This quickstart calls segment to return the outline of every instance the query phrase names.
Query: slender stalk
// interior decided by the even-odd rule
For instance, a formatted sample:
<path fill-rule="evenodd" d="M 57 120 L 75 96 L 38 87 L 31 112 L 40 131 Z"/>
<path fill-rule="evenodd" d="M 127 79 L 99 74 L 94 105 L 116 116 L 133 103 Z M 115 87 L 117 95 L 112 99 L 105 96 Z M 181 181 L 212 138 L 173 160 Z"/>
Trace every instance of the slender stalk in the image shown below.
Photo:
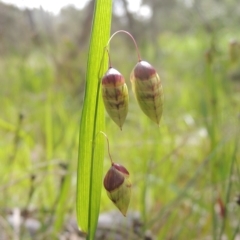
<path fill-rule="evenodd" d="M 204 116 L 206 120 L 206 127 L 207 127 L 210 140 L 210 150 L 209 148 L 210 153 L 214 151 L 217 145 L 218 140 L 216 135 L 217 131 L 217 123 L 216 121 L 218 113 L 217 110 L 217 102 L 216 81 L 215 76 L 212 68 L 212 64 L 208 63 L 206 67 L 206 78 L 207 82 L 206 83 L 208 88 L 207 95 L 208 96 L 206 102 L 207 111 Z M 213 239 L 216 240 L 217 238 L 217 221 L 215 211 L 215 206 L 216 198 L 215 194 L 217 178 L 217 174 L 215 170 L 217 158 L 215 154 L 211 159 L 210 166 L 210 178 L 213 190 L 212 189 L 211 196 L 211 204 L 212 226 L 212 231 Z M 210 115 L 210 122 L 208 119 Z"/>
<path fill-rule="evenodd" d="M 104 132 L 100 131 L 99 133 L 103 134 L 105 137 L 107 141 L 108 147 L 108 153 L 111 163 L 112 165 L 113 163 L 112 158 L 110 152 L 110 147 L 109 140 L 107 136 Z"/>
<path fill-rule="evenodd" d="M 109 51 L 106 47 L 105 50 L 107 51 L 109 63 L 109 68 L 112 68 L 111 60 L 110 56 Z"/>
<path fill-rule="evenodd" d="M 52 159 L 53 153 L 53 128 L 52 109 L 52 101 L 53 97 L 50 88 L 47 92 L 47 97 L 45 105 L 45 131 L 46 151 L 46 158 L 48 163 L 46 171 L 51 172 L 53 169 L 51 164 L 50 164 Z M 49 203 L 54 203 L 54 192 L 53 188 L 54 184 L 54 176 L 51 175 L 50 174 L 46 180 L 46 186 L 48 197 Z"/>
<path fill-rule="evenodd" d="M 128 35 L 132 40 L 134 43 L 137 53 L 137 57 L 139 62 L 142 60 L 140 54 L 137 44 L 133 36 L 128 32 L 124 30 L 119 30 L 117 31 L 112 35 L 108 41 L 106 48 L 108 48 L 109 45 L 112 39 L 116 34 L 120 33 L 124 33 Z"/>
<path fill-rule="evenodd" d="M 232 187 L 232 182 L 231 178 L 233 171 L 234 167 L 234 163 L 235 163 L 237 159 L 237 155 L 239 140 L 239 131 L 240 129 L 238 129 L 235 142 L 235 146 L 234 147 L 232 156 L 231 161 L 230 169 L 229 170 L 228 183 L 226 192 L 226 196 L 225 205 L 229 202 L 231 189 Z M 219 239 L 221 239 L 226 225 L 227 215 L 226 215 L 223 220 L 223 222 L 221 226 L 219 237 Z M 226 214 L 228 214 L 227 211 Z M 239 229 L 239 226 L 238 227 Z"/>
<path fill-rule="evenodd" d="M 229 176 L 227 190 L 225 204 L 226 206 L 229 201 L 230 195 L 232 184 L 231 178 L 233 170 L 234 163 L 236 159 L 236 152 L 237 148 L 236 145 L 233 153 L 230 169 L 229 172 Z M 223 233 L 225 228 L 227 216 L 225 216 L 223 220 L 223 222 L 221 226 L 219 239 L 221 239 Z"/>

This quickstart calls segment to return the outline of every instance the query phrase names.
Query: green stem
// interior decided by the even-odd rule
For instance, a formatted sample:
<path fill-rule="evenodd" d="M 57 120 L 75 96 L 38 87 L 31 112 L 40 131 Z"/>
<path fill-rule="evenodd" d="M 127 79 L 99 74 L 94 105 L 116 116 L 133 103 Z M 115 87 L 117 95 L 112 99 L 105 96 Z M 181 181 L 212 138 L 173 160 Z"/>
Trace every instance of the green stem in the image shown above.
<path fill-rule="evenodd" d="M 225 207 L 228 203 L 230 198 L 230 194 L 232 186 L 232 182 L 231 177 L 233 172 L 234 166 L 235 161 L 236 163 L 237 157 L 238 147 L 239 141 L 239 137 L 240 129 L 237 129 L 237 134 L 236 136 L 235 143 L 231 160 L 231 163 L 229 171 L 228 182 L 226 193 Z M 221 226 L 220 232 L 219 239 L 222 239 L 222 235 L 224 231 L 226 225 L 227 215 L 227 211 L 226 214 L 224 217 L 223 222 Z M 232 239 L 234 239 L 233 237 Z"/>

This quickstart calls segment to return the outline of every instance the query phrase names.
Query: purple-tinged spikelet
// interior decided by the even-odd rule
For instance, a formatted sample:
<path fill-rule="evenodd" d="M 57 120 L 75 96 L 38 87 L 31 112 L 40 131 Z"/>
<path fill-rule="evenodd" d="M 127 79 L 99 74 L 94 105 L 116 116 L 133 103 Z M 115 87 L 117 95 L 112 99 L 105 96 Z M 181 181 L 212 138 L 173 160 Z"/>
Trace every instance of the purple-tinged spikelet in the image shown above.
<path fill-rule="evenodd" d="M 131 183 L 129 179 L 129 173 L 126 169 L 126 168 L 119 164 L 114 163 L 113 162 L 111 167 L 108 171 L 104 179 L 104 186 L 107 192 L 108 196 L 111 200 L 114 203 L 124 216 L 126 216 L 127 210 L 129 205 L 131 194 Z"/>
<path fill-rule="evenodd" d="M 142 110 L 148 117 L 159 125 L 162 114 L 163 108 L 163 90 L 162 86 L 161 81 L 155 69 L 148 62 L 144 61 L 139 61 L 136 65 L 132 71 L 130 78 L 132 85 L 133 91 L 140 107 Z"/>
<path fill-rule="evenodd" d="M 122 127 L 126 118 L 128 110 L 128 92 L 127 85 L 126 85 L 124 77 L 115 69 L 111 67 L 110 67 L 102 79 L 102 95 L 105 107 L 109 115 L 114 122 L 122 129 Z"/>

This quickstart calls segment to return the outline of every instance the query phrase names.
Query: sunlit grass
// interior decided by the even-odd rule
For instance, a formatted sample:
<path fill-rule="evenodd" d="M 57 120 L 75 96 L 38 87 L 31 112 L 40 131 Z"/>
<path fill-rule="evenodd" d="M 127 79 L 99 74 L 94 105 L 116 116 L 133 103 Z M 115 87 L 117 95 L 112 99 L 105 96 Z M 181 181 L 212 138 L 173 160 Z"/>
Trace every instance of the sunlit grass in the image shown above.
<path fill-rule="evenodd" d="M 232 82 L 229 78 L 229 72 L 232 68 L 228 54 L 228 36 L 215 41 L 220 52 L 214 53 L 215 59 L 209 69 L 205 57 L 205 53 L 211 45 L 209 37 L 199 33 L 197 35 L 180 37 L 173 34 L 167 34 L 159 37 L 161 52 L 161 59 L 155 59 L 151 61 L 156 68 L 163 82 L 165 98 L 163 118 L 159 128 L 141 112 L 130 90 L 130 101 L 129 112 L 122 133 L 106 115 L 106 130 L 110 143 L 111 154 L 114 161 L 122 164 L 129 170 L 133 185 L 132 199 L 130 205 L 130 210 L 141 211 L 147 229 L 151 229 L 158 239 L 170 237 L 177 239 L 200 239 L 218 237 L 221 232 L 231 239 L 238 226 L 238 207 L 234 202 L 235 197 L 239 192 L 239 145 L 236 139 L 239 132 L 239 82 Z M 28 57 L 13 56 L 0 63 L 1 74 L 0 93 L 1 108 L 0 117 L 0 157 L 1 193 L 0 202 L 2 207 L 10 209 L 17 207 L 23 208 L 27 206 L 38 209 L 43 222 L 45 213 L 54 217 L 63 216 L 75 211 L 75 194 L 79 113 L 82 109 L 81 102 L 82 96 L 72 95 L 71 86 L 66 90 L 65 86 L 70 84 L 67 79 L 63 85 L 59 83 L 51 60 L 43 54 L 35 53 Z M 130 67 L 123 64 L 126 53 L 124 49 L 118 57 L 121 61 L 113 61 L 118 69 L 127 74 Z M 103 190 L 102 196 L 101 211 L 113 210 L 114 207 Z M 218 197 L 222 200 L 228 211 L 224 219 L 216 209 Z M 49 185 L 47 180 L 50 175 L 53 181 L 51 201 L 48 194 Z M 56 232 L 60 231 L 64 219 L 53 223 Z M 109 169 L 108 155 L 104 164 L 104 173 Z M 213 109 L 211 98 L 217 98 L 217 108 Z M 211 95 L 211 75 L 216 96 Z M 30 199 L 30 190 L 33 183 L 35 189 Z M 62 163 L 67 166 L 69 170 L 64 169 Z M 30 178 L 35 175 L 34 183 Z M 24 118 L 18 120 L 21 113 Z M 213 127 L 215 136 L 211 136 Z M 126 76 L 126 83 L 130 86 Z M 50 124 L 46 127 L 46 120 Z M 212 71 L 210 76 L 208 70 Z M 213 115 L 212 110 L 216 111 Z"/>

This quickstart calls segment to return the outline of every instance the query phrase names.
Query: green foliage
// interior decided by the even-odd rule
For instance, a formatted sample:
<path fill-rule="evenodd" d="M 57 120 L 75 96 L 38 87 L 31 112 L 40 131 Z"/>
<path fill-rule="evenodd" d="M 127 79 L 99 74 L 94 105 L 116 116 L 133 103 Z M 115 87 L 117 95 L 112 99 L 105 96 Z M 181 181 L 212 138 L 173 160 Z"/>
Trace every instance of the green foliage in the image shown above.
<path fill-rule="evenodd" d="M 223 238 L 234 239 L 239 231 L 239 207 L 235 202 L 235 198 L 239 193 L 239 161 L 240 157 L 239 144 L 239 116 L 240 90 L 239 71 L 240 57 L 236 49 L 232 58 L 229 43 L 232 37 L 239 41 L 240 37 L 239 32 L 230 27 L 217 29 L 214 36 L 199 28 L 179 34 L 168 29 L 158 32 L 155 28 L 154 43 L 152 37 L 141 30 L 146 41 L 140 50 L 144 60 L 151 62 L 156 69 L 162 81 L 165 98 L 163 114 L 159 128 L 140 111 L 132 93 L 129 78 L 130 73 L 137 60 L 135 52 L 122 42 L 122 38 L 116 38 L 111 44 L 111 59 L 113 64 L 124 76 L 129 89 L 129 112 L 122 132 L 106 113 L 106 125 L 105 130 L 110 142 L 110 149 L 113 161 L 123 164 L 131 174 L 132 188 L 132 196 L 128 212 L 132 210 L 141 212 L 145 230 L 151 230 L 156 239 L 219 239 Z M 0 119 L 0 157 L 1 161 L 0 176 L 0 213 L 3 220 L 0 224 L 1 234 L 7 233 L 8 239 L 14 239 L 14 228 L 8 226 L 7 222 L 9 210 L 16 208 L 29 211 L 31 216 L 42 224 L 33 239 L 57 239 L 64 231 L 64 227 L 71 217 L 75 217 L 77 153 L 79 148 L 79 140 L 77 135 L 82 107 L 84 74 L 86 64 L 87 50 L 69 37 L 68 39 L 57 38 L 57 43 L 54 47 L 46 41 L 47 48 L 32 47 L 26 54 L 8 52 L 7 56 L 2 55 L 0 62 L 0 100 L 1 104 Z M 100 76 L 106 69 L 106 60 L 99 75 L 100 59 L 110 31 L 108 27 L 108 33 L 99 39 L 102 45 L 93 50 L 98 53 L 92 58 L 95 75 L 93 79 L 88 78 L 87 87 L 96 86 Z M 88 144 L 89 150 L 88 154 L 92 156 L 92 145 L 103 150 L 105 139 L 101 134 L 97 135 L 97 131 L 105 129 L 98 124 L 95 136 L 91 124 L 91 128 L 82 128 L 83 133 L 89 137 L 86 142 L 80 141 L 80 144 Z M 98 159 L 96 177 L 99 181 L 97 190 L 102 191 L 102 174 L 109 170 L 109 158 L 104 162 L 102 171 L 103 151 Z M 100 213 L 114 210 L 113 206 L 104 190 L 101 199 Z M 89 109 L 85 108 L 85 113 L 89 111 L 95 113 L 97 90 L 85 93 L 89 100 L 84 103 L 95 107 Z M 95 205 L 91 205 L 92 217 L 98 215 L 99 195 Z M 27 230 L 22 228 L 19 239 L 32 239 Z M 100 118 L 103 125 L 103 107 L 100 99 Z M 146 28 L 150 29 L 151 25 L 144 21 Z M 89 226 L 85 221 L 87 232 Z M 91 228 L 95 229 L 96 221 Z M 28 49 L 28 43 L 23 49 Z M 93 119 L 93 114 L 87 119 Z M 88 207 L 84 210 L 87 215 Z M 137 43 L 139 39 L 136 33 Z"/>
<path fill-rule="evenodd" d="M 110 34 L 111 12 L 111 0 L 96 0 L 93 24 L 89 51 L 86 78 L 86 87 L 83 107 L 80 126 L 79 143 L 78 171 L 77 190 L 77 216 L 79 225 L 82 231 L 86 232 L 88 240 L 94 239 L 98 219 L 102 184 L 104 149 L 104 140 L 97 135 L 100 131 L 104 131 L 105 122 L 104 119 L 104 109 L 100 93 L 100 80 L 106 70 L 107 64 L 107 59 L 103 58 L 104 54 L 104 47 L 105 47 Z"/>

